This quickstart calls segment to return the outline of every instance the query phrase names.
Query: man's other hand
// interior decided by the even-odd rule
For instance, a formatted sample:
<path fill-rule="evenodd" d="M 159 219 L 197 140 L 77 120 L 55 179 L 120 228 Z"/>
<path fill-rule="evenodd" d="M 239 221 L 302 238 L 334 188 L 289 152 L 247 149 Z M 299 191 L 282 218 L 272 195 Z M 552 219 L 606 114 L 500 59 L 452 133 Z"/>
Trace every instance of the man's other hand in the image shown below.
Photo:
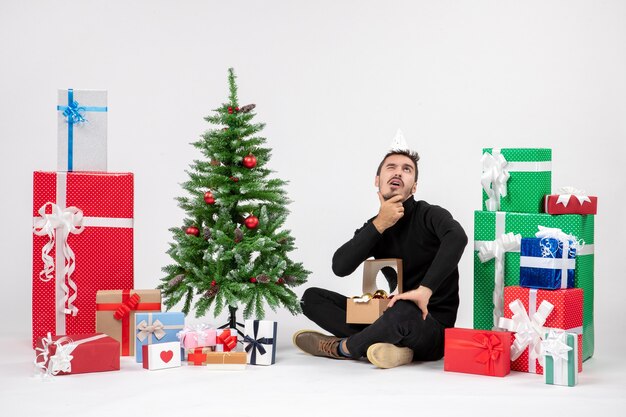
<path fill-rule="evenodd" d="M 379 233 L 383 233 L 387 229 L 393 226 L 404 215 L 403 196 L 401 195 L 394 195 L 386 201 L 379 190 L 378 194 L 380 205 L 379 213 L 373 221 L 373 223 Z"/>
<path fill-rule="evenodd" d="M 394 305 L 397 300 L 406 300 L 413 301 L 418 307 L 422 312 L 423 319 L 425 320 L 428 313 L 427 305 L 432 294 L 432 291 L 429 287 L 420 286 L 416 289 L 403 293 L 395 295 L 391 300 L 388 306 L 389 309 Z"/>

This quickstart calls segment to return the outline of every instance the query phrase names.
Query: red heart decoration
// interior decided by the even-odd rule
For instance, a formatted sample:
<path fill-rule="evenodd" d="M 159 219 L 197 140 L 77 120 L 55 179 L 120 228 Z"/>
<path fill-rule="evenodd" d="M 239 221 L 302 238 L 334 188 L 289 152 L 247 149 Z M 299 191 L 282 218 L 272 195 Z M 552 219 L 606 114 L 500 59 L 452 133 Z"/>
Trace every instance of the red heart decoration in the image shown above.
<path fill-rule="evenodd" d="M 160 358 L 161 358 L 163 362 L 168 363 L 173 357 L 173 351 L 169 350 L 168 351 L 164 351 L 160 352 Z"/>

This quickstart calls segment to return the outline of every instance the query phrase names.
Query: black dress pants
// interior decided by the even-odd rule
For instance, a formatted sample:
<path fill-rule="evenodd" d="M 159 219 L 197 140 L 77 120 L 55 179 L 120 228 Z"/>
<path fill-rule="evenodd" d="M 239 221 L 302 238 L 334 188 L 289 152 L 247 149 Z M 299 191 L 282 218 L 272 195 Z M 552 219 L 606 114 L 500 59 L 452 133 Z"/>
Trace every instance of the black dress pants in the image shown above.
<path fill-rule="evenodd" d="M 372 324 L 346 324 L 346 303 L 347 297 L 335 292 L 320 288 L 312 287 L 304 292 L 301 302 L 304 315 L 325 330 L 338 337 L 347 338 L 346 343 L 351 356 L 355 358 L 366 356 L 368 347 L 375 343 L 383 342 L 393 344 L 397 346 L 411 348 L 414 353 L 413 361 L 439 360 L 443 357 L 444 345 L 444 327 L 429 314 L 424 321 L 421 311 L 413 301 L 399 300 Z"/>

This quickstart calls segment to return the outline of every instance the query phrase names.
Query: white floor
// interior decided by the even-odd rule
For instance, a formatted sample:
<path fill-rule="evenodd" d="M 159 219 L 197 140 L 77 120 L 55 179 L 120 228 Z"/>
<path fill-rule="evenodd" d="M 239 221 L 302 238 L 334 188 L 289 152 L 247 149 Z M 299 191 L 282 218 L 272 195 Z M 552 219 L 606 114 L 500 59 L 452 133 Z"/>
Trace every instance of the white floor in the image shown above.
<path fill-rule="evenodd" d="M 198 367 L 187 367 L 158 371 L 145 371 L 130 358 L 122 358 L 122 371 L 58 377 L 45 381 L 33 376 L 33 355 L 27 335 L 7 336 L 0 337 L 0 411 L 2 416 L 131 416 L 218 416 L 227 417 L 250 416 L 268 417 L 279 416 L 355 416 L 388 415 L 399 412 L 412 416 L 431 414 L 474 416 L 544 416 L 547 412 L 568 416 L 624 416 L 626 403 L 626 366 L 623 356 L 595 357 L 586 362 L 577 387 L 571 388 L 544 385 L 541 376 L 514 372 L 504 378 L 496 378 L 443 372 L 443 361 L 432 363 L 417 363 L 389 370 L 378 370 L 366 361 L 339 361 L 313 357 L 301 353 L 291 346 L 288 334 L 279 337 L 277 364 L 268 367 L 250 366 L 244 371 L 211 371 Z"/>

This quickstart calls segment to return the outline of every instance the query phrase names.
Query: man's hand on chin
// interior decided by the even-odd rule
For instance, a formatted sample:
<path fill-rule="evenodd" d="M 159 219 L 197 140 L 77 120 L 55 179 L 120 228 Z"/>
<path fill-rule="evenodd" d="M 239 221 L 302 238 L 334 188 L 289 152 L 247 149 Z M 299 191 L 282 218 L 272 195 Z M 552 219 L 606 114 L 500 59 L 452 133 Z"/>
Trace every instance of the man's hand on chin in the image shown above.
<path fill-rule="evenodd" d="M 383 233 L 387 229 L 393 226 L 404 215 L 403 196 L 398 194 L 393 196 L 386 201 L 379 190 L 378 194 L 380 205 L 379 213 L 373 221 L 373 223 L 379 233 Z"/>

